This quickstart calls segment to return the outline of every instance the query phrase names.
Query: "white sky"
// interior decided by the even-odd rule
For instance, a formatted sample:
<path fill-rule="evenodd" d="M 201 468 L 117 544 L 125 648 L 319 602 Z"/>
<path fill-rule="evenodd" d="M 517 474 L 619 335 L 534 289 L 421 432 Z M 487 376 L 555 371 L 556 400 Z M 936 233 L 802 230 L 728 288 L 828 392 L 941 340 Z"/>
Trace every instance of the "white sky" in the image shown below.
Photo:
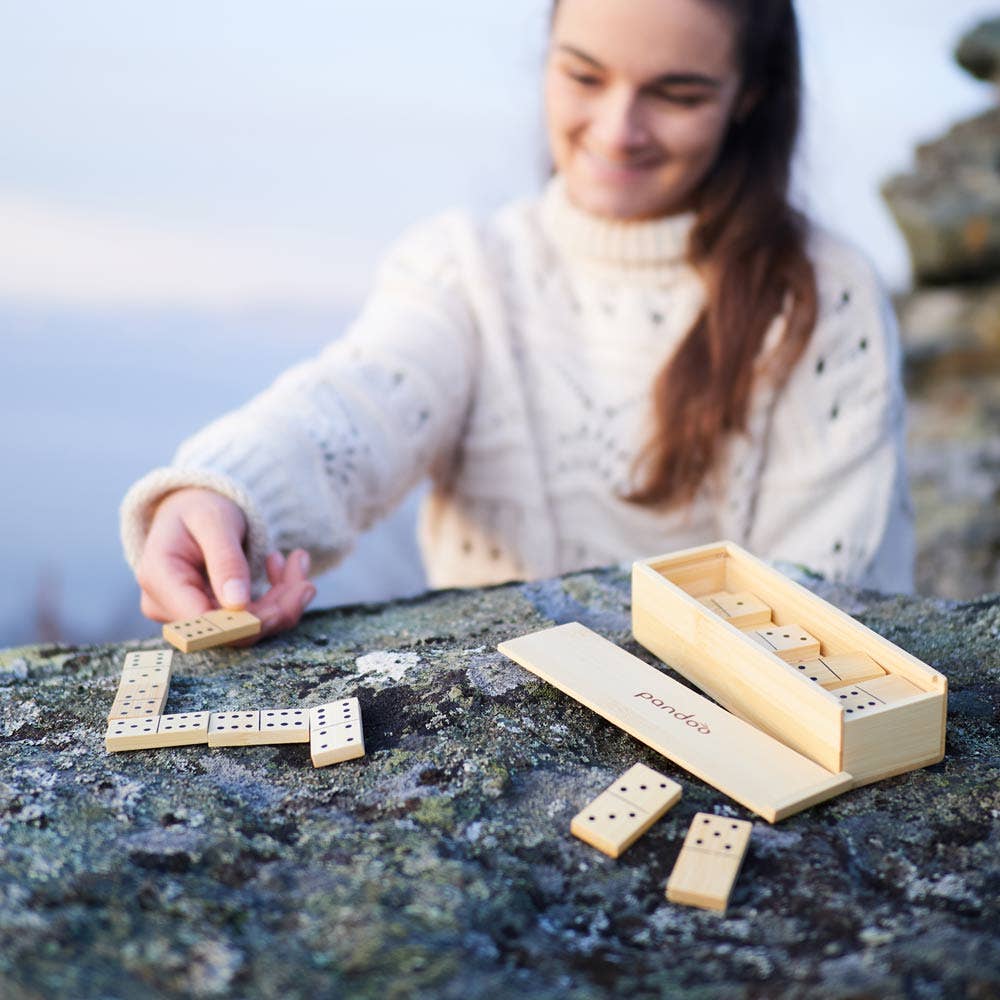
<path fill-rule="evenodd" d="M 129 0 L 33 0 L 32 4 L 0 0 L 0 64 L 5 96 L 0 107 L 0 299 L 90 306 L 124 304 L 210 306 L 264 303 L 295 305 L 354 304 L 365 291 L 378 253 L 411 221 L 454 204 L 488 207 L 537 188 L 544 153 L 539 94 L 546 0 L 368 0 L 362 5 L 316 1 L 178 0 L 168 5 L 135 4 Z M 906 250 L 876 192 L 879 181 L 910 163 L 914 144 L 990 103 L 994 95 L 953 66 L 950 53 L 961 31 L 980 18 L 1000 13 L 1000 3 L 972 0 L 799 0 L 807 69 L 809 123 L 799 184 L 813 213 L 863 246 L 895 287 L 907 282 Z"/>

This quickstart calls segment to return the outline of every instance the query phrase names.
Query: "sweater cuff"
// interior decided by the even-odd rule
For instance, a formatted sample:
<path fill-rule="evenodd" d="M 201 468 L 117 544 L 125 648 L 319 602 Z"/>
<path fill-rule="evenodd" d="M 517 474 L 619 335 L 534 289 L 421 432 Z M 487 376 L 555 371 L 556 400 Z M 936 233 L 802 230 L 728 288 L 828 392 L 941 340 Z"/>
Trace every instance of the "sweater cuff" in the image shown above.
<path fill-rule="evenodd" d="M 167 494 L 183 488 L 196 487 L 209 489 L 226 497 L 238 505 L 243 512 L 247 523 L 247 533 L 244 546 L 254 584 L 254 597 L 266 589 L 265 559 L 273 547 L 265 519 L 247 491 L 235 480 L 227 476 L 202 469 L 178 467 L 164 467 L 154 470 L 136 482 L 127 492 L 120 507 L 120 533 L 126 559 L 133 572 L 137 572 L 156 507 Z"/>

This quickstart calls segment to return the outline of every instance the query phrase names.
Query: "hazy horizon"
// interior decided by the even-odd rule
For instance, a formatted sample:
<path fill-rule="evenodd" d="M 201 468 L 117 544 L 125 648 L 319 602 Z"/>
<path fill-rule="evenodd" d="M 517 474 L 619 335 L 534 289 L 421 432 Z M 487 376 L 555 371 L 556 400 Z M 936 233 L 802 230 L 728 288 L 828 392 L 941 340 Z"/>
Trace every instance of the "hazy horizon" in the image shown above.
<path fill-rule="evenodd" d="M 42 0 L 6 9 L 0 51 L 10 100 L 0 103 L 0 317 L 8 379 L 0 403 L 5 489 L 0 503 L 0 647 L 36 637 L 36 615 L 61 617 L 65 637 L 91 641 L 149 634 L 117 538 L 117 506 L 128 484 L 148 469 L 168 461 L 182 436 L 263 388 L 281 369 L 338 335 L 362 302 L 379 255 L 408 223 L 456 204 L 481 212 L 540 187 L 545 159 L 539 92 L 547 1 L 523 0 L 471 5 L 452 0 L 430 0 L 418 6 L 375 0 L 345 11 L 312 0 L 203 4 L 180 0 L 166 9 L 100 0 L 77 6 Z M 911 164 L 914 146 L 997 99 L 955 66 L 950 53 L 963 29 L 1000 6 L 968 0 L 885 0 L 880 4 L 800 2 L 807 89 L 806 130 L 796 183 L 810 212 L 866 249 L 894 288 L 907 284 L 906 249 L 877 193 L 878 183 Z M 364 542 L 349 564 L 321 581 L 318 605 L 384 596 L 420 587 L 410 501 L 399 518 Z"/>

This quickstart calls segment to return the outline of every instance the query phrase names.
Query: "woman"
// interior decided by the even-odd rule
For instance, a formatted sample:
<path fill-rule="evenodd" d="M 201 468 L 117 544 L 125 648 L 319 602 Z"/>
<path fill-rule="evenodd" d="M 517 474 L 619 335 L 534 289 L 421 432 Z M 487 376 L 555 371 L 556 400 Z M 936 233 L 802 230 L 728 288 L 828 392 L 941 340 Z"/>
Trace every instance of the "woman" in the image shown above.
<path fill-rule="evenodd" d="M 141 585 L 143 612 L 161 622 L 249 602 L 251 577 L 270 584 L 250 606 L 263 620 L 263 634 L 293 626 L 315 593 L 308 574 L 337 564 L 357 536 L 429 473 L 434 487 L 421 513 L 420 538 L 432 586 L 472 585 L 545 576 L 729 537 L 764 557 L 794 560 L 834 578 L 903 591 L 912 587 L 912 532 L 903 459 L 899 348 L 890 308 L 868 264 L 846 245 L 810 227 L 787 203 L 789 168 L 799 121 L 799 52 L 791 0 L 561 0 L 553 10 L 545 83 L 546 122 L 555 172 L 541 196 L 517 201 L 482 223 L 456 211 L 406 232 L 386 257 L 366 306 L 345 337 L 182 445 L 172 467 L 151 473 L 133 487 L 123 503 L 122 540 Z"/>

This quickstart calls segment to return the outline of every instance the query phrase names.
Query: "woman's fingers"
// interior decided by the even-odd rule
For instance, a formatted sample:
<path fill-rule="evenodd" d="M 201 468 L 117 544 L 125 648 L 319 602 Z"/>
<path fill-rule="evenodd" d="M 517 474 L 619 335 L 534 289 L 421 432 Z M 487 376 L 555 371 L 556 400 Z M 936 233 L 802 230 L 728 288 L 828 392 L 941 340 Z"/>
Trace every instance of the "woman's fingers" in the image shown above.
<path fill-rule="evenodd" d="M 276 550 L 270 554 L 267 558 L 265 566 L 269 583 L 273 586 L 279 583 L 283 576 L 286 562 L 284 557 L 281 552 Z"/>
<path fill-rule="evenodd" d="M 246 525 L 242 512 L 230 501 L 219 496 L 220 503 L 203 503 L 184 513 L 182 520 L 201 554 L 214 597 L 221 607 L 237 610 L 243 609 L 250 602 L 250 570 L 243 548 Z"/>
<path fill-rule="evenodd" d="M 200 567 L 200 554 L 180 524 L 170 530 L 162 529 L 157 532 L 155 524 L 147 540 L 137 576 L 142 592 L 142 612 L 158 621 L 170 621 L 197 616 L 215 606 Z"/>
<path fill-rule="evenodd" d="M 189 488 L 176 491 L 163 498 L 155 510 L 137 574 L 142 593 L 141 607 L 144 613 L 158 621 L 171 621 L 196 616 L 216 606 L 244 607 L 249 600 L 249 569 L 241 546 L 247 530 L 245 518 L 239 507 L 226 497 L 206 489 Z"/>
<path fill-rule="evenodd" d="M 293 628 L 299 621 L 305 609 L 315 596 L 317 588 L 308 580 L 309 556 L 305 550 L 296 550 L 285 559 L 275 559 L 273 554 L 267 560 L 268 577 L 272 584 L 272 588 L 257 601 L 250 605 L 249 610 L 261 620 L 261 631 L 258 635 L 235 645 L 248 646 L 266 636 Z"/>
<path fill-rule="evenodd" d="M 308 579 L 309 557 L 305 550 L 297 549 L 288 556 L 279 579 L 257 604 L 257 615 L 262 618 L 262 630 L 268 634 L 290 628 L 296 625 L 306 607 L 315 595 L 316 589 Z"/>

